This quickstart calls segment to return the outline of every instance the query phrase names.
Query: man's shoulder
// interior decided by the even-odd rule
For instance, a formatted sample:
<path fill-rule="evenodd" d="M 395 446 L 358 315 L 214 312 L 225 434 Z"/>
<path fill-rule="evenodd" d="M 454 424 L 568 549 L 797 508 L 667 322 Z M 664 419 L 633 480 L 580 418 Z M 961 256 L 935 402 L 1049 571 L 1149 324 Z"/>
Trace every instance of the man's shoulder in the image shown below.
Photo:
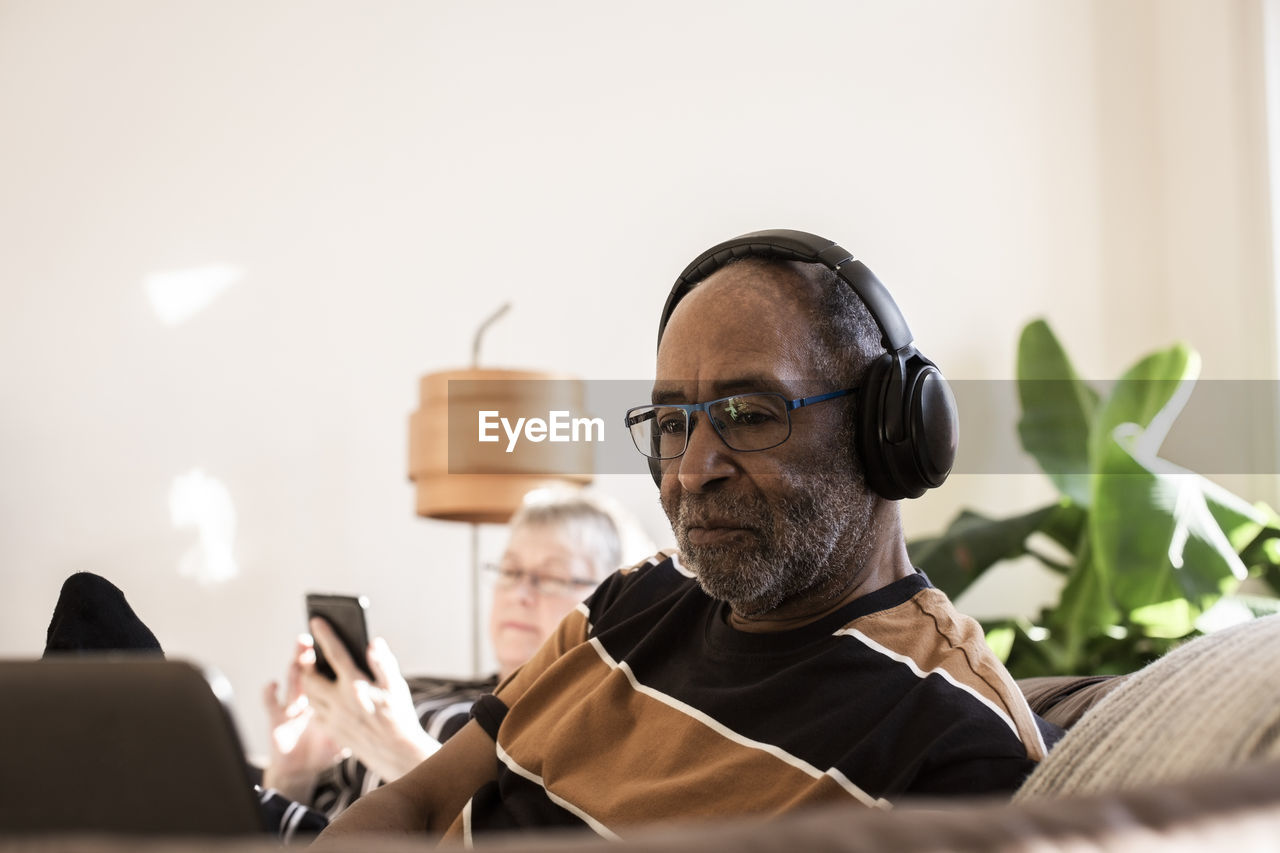
<path fill-rule="evenodd" d="M 976 621 L 957 610 L 945 593 L 932 586 L 921 573 L 898 581 L 868 597 L 875 601 L 853 615 L 839 633 L 853 636 L 875 650 L 901 658 L 923 672 L 961 669 L 983 672 L 998 661 L 987 645 L 981 628 Z"/>
<path fill-rule="evenodd" d="M 921 685 L 928 683 L 943 691 L 958 690 L 968 695 L 1012 730 L 1028 749 L 1028 754 L 1037 759 L 1043 756 L 1045 745 L 1023 696 L 999 659 L 987 644 L 981 626 L 972 618 L 959 611 L 942 591 L 925 582 L 916 581 L 914 590 L 891 605 L 862 614 L 848 622 L 840 632 L 858 640 L 871 651 L 902 664 L 915 675 Z"/>
<path fill-rule="evenodd" d="M 674 548 L 662 549 L 632 565 L 620 568 L 617 573 L 625 576 L 654 570 L 660 568 L 673 570 L 687 577 L 692 577 L 691 573 L 686 570 L 680 563 L 678 551 Z"/>
<path fill-rule="evenodd" d="M 678 552 L 673 549 L 664 549 L 632 565 L 619 569 L 603 581 L 586 603 L 593 621 L 605 612 L 620 606 L 635 606 L 641 602 L 682 593 L 692 586 L 696 587 L 694 576 L 681 564 Z"/>
<path fill-rule="evenodd" d="M 694 576 L 681 563 L 678 551 L 674 549 L 663 549 L 636 563 L 619 569 L 602 583 L 600 587 L 613 586 L 627 586 L 643 583 L 658 583 L 679 584 L 683 581 L 692 581 Z"/>

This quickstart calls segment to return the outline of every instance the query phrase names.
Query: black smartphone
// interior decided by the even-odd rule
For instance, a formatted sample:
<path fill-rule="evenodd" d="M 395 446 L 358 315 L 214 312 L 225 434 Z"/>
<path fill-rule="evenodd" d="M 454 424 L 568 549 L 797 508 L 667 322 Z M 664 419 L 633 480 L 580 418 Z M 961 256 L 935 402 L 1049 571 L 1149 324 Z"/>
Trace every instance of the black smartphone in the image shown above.
<path fill-rule="evenodd" d="M 313 617 L 323 618 L 332 626 L 351 658 L 371 681 L 374 677 L 367 659 L 367 650 L 369 642 L 366 615 L 369 602 L 365 596 L 310 593 L 305 596 L 308 624 Z M 336 680 L 336 675 L 317 643 L 315 647 L 317 671 L 330 680 Z"/>

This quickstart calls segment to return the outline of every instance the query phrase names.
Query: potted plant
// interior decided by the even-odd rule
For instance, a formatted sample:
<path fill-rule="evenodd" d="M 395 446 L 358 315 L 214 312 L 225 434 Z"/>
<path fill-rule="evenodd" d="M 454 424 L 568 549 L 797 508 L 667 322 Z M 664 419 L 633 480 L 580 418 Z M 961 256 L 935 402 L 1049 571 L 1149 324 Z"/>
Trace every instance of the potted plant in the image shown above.
<path fill-rule="evenodd" d="M 913 562 L 955 600 L 978 576 L 1001 561 L 1029 556 L 1065 578 L 1057 601 L 1034 617 L 986 621 L 987 640 L 1016 678 L 1057 674 L 1119 673 L 1135 670 L 1201 630 L 1207 610 L 1229 603 L 1244 618 L 1277 610 L 1275 596 L 1240 596 L 1240 584 L 1254 576 L 1276 590 L 1280 557 L 1280 518 L 1265 504 L 1251 504 L 1209 480 L 1157 456 L 1159 449 L 1199 376 L 1200 356 L 1183 343 L 1144 356 L 1107 388 L 1081 379 L 1046 321 L 1036 319 L 1023 329 L 1018 346 L 1017 378 L 1021 415 L 1017 430 L 1023 446 L 1059 492 L 1057 501 L 1013 518 L 995 519 L 965 509 L 940 536 L 912 541 L 908 546 Z M 1043 548 L 1044 537 L 1061 547 Z"/>

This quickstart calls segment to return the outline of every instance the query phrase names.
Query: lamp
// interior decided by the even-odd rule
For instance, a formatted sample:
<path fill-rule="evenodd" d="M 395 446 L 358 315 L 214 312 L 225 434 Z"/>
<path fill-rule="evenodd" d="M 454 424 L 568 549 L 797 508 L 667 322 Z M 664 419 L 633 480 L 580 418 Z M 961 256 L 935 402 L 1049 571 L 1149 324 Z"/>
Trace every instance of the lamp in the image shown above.
<path fill-rule="evenodd" d="M 496 413 L 514 420 L 557 411 L 581 412 L 584 407 L 584 388 L 581 380 L 562 374 L 528 370 L 479 368 L 480 340 L 488 327 L 511 307 L 506 303 L 478 327 L 473 342 L 471 367 L 426 373 L 419 381 L 419 407 L 409 418 L 409 478 L 416 486 L 416 512 L 420 517 L 471 523 L 472 612 L 472 658 L 474 673 L 479 674 L 481 658 L 479 538 L 479 523 L 506 524 L 529 490 L 558 485 L 584 486 L 592 480 L 593 461 L 589 445 L 526 442 L 516 449 L 502 429 L 496 429 L 496 439 L 479 441 L 479 414 Z"/>

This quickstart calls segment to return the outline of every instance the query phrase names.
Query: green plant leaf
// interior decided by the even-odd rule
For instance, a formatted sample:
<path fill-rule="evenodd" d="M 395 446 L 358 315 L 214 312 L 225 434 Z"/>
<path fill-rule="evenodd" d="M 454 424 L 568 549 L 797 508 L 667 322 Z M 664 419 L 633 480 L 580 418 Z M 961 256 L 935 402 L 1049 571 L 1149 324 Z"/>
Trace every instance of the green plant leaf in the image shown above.
<path fill-rule="evenodd" d="M 1083 506 L 1065 499 L 1059 505 L 1056 511 L 1045 519 L 1039 530 L 1068 552 L 1074 554 L 1079 550 L 1082 540 L 1087 534 L 1088 512 Z M 1036 551 L 1032 552 L 1041 557 L 1041 561 L 1054 570 L 1069 573 L 1070 566 L 1060 567 L 1050 560 L 1046 559 Z"/>
<path fill-rule="evenodd" d="M 1158 457 L 1158 450 L 1190 394 L 1201 365 L 1197 352 L 1181 344 L 1147 355 L 1127 371 L 1099 408 L 1090 439 L 1090 455 L 1095 473 L 1090 528 L 1095 547 L 1095 560 L 1117 606 L 1149 637 L 1174 638 L 1191 633 L 1199 616 L 1248 573 L 1236 552 L 1260 532 L 1264 519 L 1252 507 L 1209 481 Z"/>
<path fill-rule="evenodd" d="M 1173 468 L 1193 477 L 1203 493 L 1210 512 L 1223 531 L 1232 550 L 1237 556 L 1253 542 L 1263 535 L 1267 529 L 1274 529 L 1277 517 L 1265 503 L 1250 503 L 1212 481 L 1183 469 Z M 1241 563 L 1247 567 L 1247 563 L 1241 558 Z"/>
<path fill-rule="evenodd" d="M 1119 621 L 1121 614 L 1112 601 L 1104 566 L 1093 559 L 1091 540 L 1085 539 L 1056 607 L 1044 613 L 1051 635 L 1056 636 L 1061 651 L 1059 657 L 1063 673 L 1080 673 L 1087 643 L 1091 637 L 1102 635 Z"/>
<path fill-rule="evenodd" d="M 1110 632 L 1092 637 L 1086 641 L 1084 654 L 1075 672 L 1094 674 L 1121 674 L 1134 672 L 1164 654 L 1181 640 L 1154 638 L 1146 635 L 1135 629 L 1130 631 Z"/>
<path fill-rule="evenodd" d="M 1129 618 L 1136 625 L 1141 626 L 1143 633 L 1149 636 L 1170 639 L 1176 639 L 1190 634 L 1195 628 L 1196 621 L 1209 607 L 1201 607 L 1173 592 L 1166 600 L 1136 608 L 1130 612 Z"/>
<path fill-rule="evenodd" d="M 1007 661 L 1015 639 L 1015 629 L 1012 624 L 989 627 L 984 631 L 986 643 L 1000 661 Z"/>
<path fill-rule="evenodd" d="M 1236 601 L 1248 609 L 1255 618 L 1280 614 L 1280 599 L 1259 595 L 1240 595 L 1234 597 Z"/>
<path fill-rule="evenodd" d="M 1133 365 L 1109 391 L 1106 398 L 1096 411 L 1089 438 L 1089 457 L 1092 471 L 1100 472 L 1100 462 L 1116 430 L 1125 424 L 1135 424 L 1141 428 L 1138 451 L 1142 455 L 1155 457 L 1172 424 L 1189 397 L 1200 370 L 1200 358 L 1197 352 L 1182 343 L 1150 354 Z"/>
<path fill-rule="evenodd" d="M 1140 458 L 1136 449 L 1143 446 L 1140 429 L 1117 430 L 1099 461 L 1103 472 L 1096 479 L 1090 524 L 1096 559 L 1116 604 L 1151 637 L 1181 637 L 1193 631 L 1195 620 L 1224 594 L 1230 592 L 1249 574 L 1232 541 L 1250 542 L 1261 530 L 1267 518 L 1252 506 L 1200 476 L 1158 458 Z"/>
<path fill-rule="evenodd" d="M 1026 554 L 1026 539 L 1059 509 L 1056 503 L 1013 518 L 995 520 L 964 509 L 941 536 L 916 540 L 907 545 L 912 564 L 926 573 L 931 582 L 954 600 L 978 577 L 995 563 Z"/>
<path fill-rule="evenodd" d="M 1023 329 L 1018 354 L 1021 441 L 1063 496 L 1059 504 L 1009 519 L 995 520 L 963 511 L 943 535 L 911 544 L 912 558 L 945 590 L 956 596 L 992 564 L 1027 553 L 1067 576 L 1057 604 L 1042 610 L 1034 624 L 1025 618 L 987 622 L 992 644 L 1014 676 L 1132 672 L 1188 638 L 1223 621 L 1280 611 L 1280 598 L 1230 599 L 1244 577 L 1259 579 L 1280 592 L 1280 516 L 1264 504 L 1251 505 L 1212 482 L 1159 458 L 1160 447 L 1195 384 L 1200 357 L 1186 345 L 1176 345 L 1141 358 L 1100 400 L 1096 390 L 1080 379 L 1047 323 L 1039 319 Z M 1036 533 L 1062 546 L 1071 557 L 1063 557 Z"/>
<path fill-rule="evenodd" d="M 1270 587 L 1272 593 L 1280 593 L 1280 528 L 1274 518 L 1274 512 L 1264 504 L 1256 504 L 1257 508 L 1271 519 L 1255 537 L 1239 551 L 1242 562 L 1249 568 L 1251 577 L 1259 578 Z"/>
<path fill-rule="evenodd" d="M 1018 426 L 1022 447 L 1033 456 L 1061 493 L 1077 503 L 1087 506 L 1091 496 L 1088 479 L 1089 467 L 1088 441 L 1098 399 L 1097 392 L 1080 379 L 1060 343 L 1044 320 L 1035 320 L 1026 326 L 1021 334 L 1018 348 L 1017 377 L 1022 413 Z"/>
<path fill-rule="evenodd" d="M 1013 636 L 1005 663 L 1008 671 L 1016 679 L 1067 673 L 1078 671 L 1055 635 L 1041 627 L 1033 625 L 1026 618 L 999 623 L 1012 628 Z"/>

